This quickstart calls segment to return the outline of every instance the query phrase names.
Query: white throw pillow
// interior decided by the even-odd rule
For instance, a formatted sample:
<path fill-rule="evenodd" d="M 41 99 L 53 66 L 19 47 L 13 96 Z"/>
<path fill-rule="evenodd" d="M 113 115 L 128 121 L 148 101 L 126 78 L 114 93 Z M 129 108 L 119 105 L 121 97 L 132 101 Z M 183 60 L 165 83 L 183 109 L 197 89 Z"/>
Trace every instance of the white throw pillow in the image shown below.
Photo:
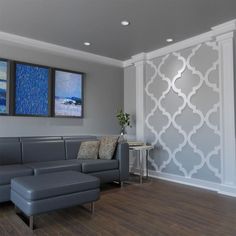
<path fill-rule="evenodd" d="M 78 159 L 97 159 L 98 157 L 99 148 L 100 142 L 98 141 L 85 141 L 81 143 L 77 158 Z"/>
<path fill-rule="evenodd" d="M 117 145 L 118 137 L 112 136 L 105 136 L 107 137 L 102 137 L 100 142 L 99 153 L 99 158 L 101 159 L 105 159 L 109 160 L 113 158 L 113 155 L 115 151 Z"/>

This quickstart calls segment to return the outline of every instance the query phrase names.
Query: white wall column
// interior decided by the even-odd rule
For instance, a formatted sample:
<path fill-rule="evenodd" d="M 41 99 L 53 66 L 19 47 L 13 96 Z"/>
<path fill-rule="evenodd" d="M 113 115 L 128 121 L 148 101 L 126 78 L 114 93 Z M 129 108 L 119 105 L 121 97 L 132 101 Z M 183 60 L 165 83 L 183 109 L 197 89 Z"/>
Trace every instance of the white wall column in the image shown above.
<path fill-rule="evenodd" d="M 223 159 L 223 185 L 230 186 L 236 186 L 236 164 L 235 141 L 235 111 L 234 102 L 235 104 L 234 97 L 234 46 L 233 37 L 234 35 L 232 31 L 228 33 L 224 34 L 217 37 L 217 41 L 219 42 L 220 52 L 220 71 L 221 83 L 222 105 L 222 131 L 223 129 L 222 138 L 222 143 L 223 149 L 222 153 Z"/>
<path fill-rule="evenodd" d="M 144 91 L 145 73 L 146 54 L 142 53 L 132 57 L 136 70 L 136 139 L 140 141 L 144 141 Z"/>

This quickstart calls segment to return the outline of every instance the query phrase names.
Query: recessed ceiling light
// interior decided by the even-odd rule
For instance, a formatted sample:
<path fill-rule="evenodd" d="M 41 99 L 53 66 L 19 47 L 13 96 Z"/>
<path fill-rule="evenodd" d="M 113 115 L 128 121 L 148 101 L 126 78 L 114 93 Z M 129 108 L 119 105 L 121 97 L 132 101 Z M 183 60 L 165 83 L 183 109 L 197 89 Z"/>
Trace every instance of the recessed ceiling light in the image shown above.
<path fill-rule="evenodd" d="M 169 42 L 173 42 L 173 39 L 172 38 L 168 38 L 167 40 L 166 38 L 166 42 L 171 43 Z"/>
<path fill-rule="evenodd" d="M 84 42 L 85 47 L 86 46 L 90 46 L 92 44 L 89 42 Z"/>
<path fill-rule="evenodd" d="M 130 25 L 130 22 L 126 20 L 122 20 L 124 21 L 121 21 L 121 25 L 123 26 L 127 26 Z"/>

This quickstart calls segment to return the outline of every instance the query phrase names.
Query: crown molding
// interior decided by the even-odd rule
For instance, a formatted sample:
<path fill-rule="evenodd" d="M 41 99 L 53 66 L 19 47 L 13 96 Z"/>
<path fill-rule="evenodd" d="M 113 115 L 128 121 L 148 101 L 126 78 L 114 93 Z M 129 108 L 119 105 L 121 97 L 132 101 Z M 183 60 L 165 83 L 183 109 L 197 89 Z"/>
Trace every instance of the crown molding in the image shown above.
<path fill-rule="evenodd" d="M 232 32 L 236 30 L 236 19 L 224 23 L 213 27 L 212 26 L 211 30 L 207 32 L 187 39 L 179 42 L 174 43 L 168 46 L 152 51 L 145 53 L 138 54 L 139 55 L 144 54 L 146 55 L 145 60 L 151 60 L 151 59 L 166 55 L 173 52 L 188 48 L 204 42 L 209 41 L 216 38 L 218 39 L 222 37 L 227 37 L 223 35 L 233 35 L 229 33 Z M 133 66 L 136 61 L 136 58 L 137 54 L 129 59 L 123 62 L 123 67 Z"/>
<path fill-rule="evenodd" d="M 219 41 L 230 39 L 233 39 L 234 35 L 234 31 L 233 33 L 232 31 L 218 36 L 216 36 L 216 40 Z"/>
<path fill-rule="evenodd" d="M 18 45 L 26 47 L 29 47 L 43 51 L 49 52 L 54 54 L 67 56 L 87 61 L 119 67 L 124 68 L 130 66 L 139 61 L 151 60 L 151 59 L 165 55 L 175 51 L 181 50 L 212 39 L 219 36 L 236 30 L 236 19 L 224 23 L 213 27 L 212 26 L 211 31 L 198 35 L 162 48 L 146 53 L 140 53 L 131 57 L 132 58 L 124 61 L 95 54 L 62 46 L 38 40 L 13 34 L 0 31 L 0 42 L 1 42 L 13 45 Z"/>
<path fill-rule="evenodd" d="M 212 30 L 213 35 L 216 36 L 221 35 L 226 33 L 231 32 L 236 30 L 236 19 L 229 21 L 219 25 L 215 26 L 211 28 Z"/>
<path fill-rule="evenodd" d="M 37 49 L 58 55 L 62 55 L 72 57 L 74 58 L 97 63 L 104 64 L 117 67 L 123 67 L 123 62 L 119 60 L 99 55 L 83 51 L 70 48 L 42 41 L 13 34 L 0 31 L 0 42 L 1 42 L 12 45 L 17 45 Z"/>
<path fill-rule="evenodd" d="M 137 54 L 133 56 L 132 57 L 132 61 L 134 64 L 145 61 L 147 58 L 146 53 L 142 52 L 142 53 Z"/>
<path fill-rule="evenodd" d="M 143 52 L 138 54 L 137 54 L 131 57 L 132 58 L 124 61 L 123 62 L 123 66 L 124 68 L 127 67 L 131 66 L 139 62 L 141 62 L 146 61 L 147 57 L 147 54 Z"/>
<path fill-rule="evenodd" d="M 132 59 L 128 59 L 128 60 L 123 61 L 122 66 L 123 64 L 123 68 L 125 68 L 133 65 L 133 60 Z"/>

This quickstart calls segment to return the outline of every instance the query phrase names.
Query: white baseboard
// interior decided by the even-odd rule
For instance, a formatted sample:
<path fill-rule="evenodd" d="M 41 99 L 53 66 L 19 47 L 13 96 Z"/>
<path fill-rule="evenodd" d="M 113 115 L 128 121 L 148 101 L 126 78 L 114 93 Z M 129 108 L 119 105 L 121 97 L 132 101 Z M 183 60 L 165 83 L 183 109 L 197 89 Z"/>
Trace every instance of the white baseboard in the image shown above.
<path fill-rule="evenodd" d="M 229 196 L 236 197 L 236 187 L 232 186 L 226 185 L 221 184 L 219 189 L 218 192 L 220 194 Z"/>
<path fill-rule="evenodd" d="M 155 178 L 173 182 L 186 185 L 204 189 L 217 192 L 219 194 L 225 195 L 233 197 L 236 197 L 236 186 L 234 186 L 224 185 L 219 183 L 215 183 L 198 179 L 191 178 L 187 178 L 182 176 L 175 175 L 167 173 L 160 172 L 149 170 L 148 172 L 149 176 Z M 139 175 L 139 169 L 137 168 L 132 167 L 133 172 L 138 175 Z M 146 173 L 146 169 L 143 170 L 144 175 Z"/>
<path fill-rule="evenodd" d="M 181 176 L 165 173 L 153 171 L 150 170 L 149 172 L 149 176 L 151 177 L 169 181 L 182 184 L 191 186 L 205 189 L 218 192 L 219 186 L 221 184 L 206 181 L 198 179 L 188 178 Z"/>

